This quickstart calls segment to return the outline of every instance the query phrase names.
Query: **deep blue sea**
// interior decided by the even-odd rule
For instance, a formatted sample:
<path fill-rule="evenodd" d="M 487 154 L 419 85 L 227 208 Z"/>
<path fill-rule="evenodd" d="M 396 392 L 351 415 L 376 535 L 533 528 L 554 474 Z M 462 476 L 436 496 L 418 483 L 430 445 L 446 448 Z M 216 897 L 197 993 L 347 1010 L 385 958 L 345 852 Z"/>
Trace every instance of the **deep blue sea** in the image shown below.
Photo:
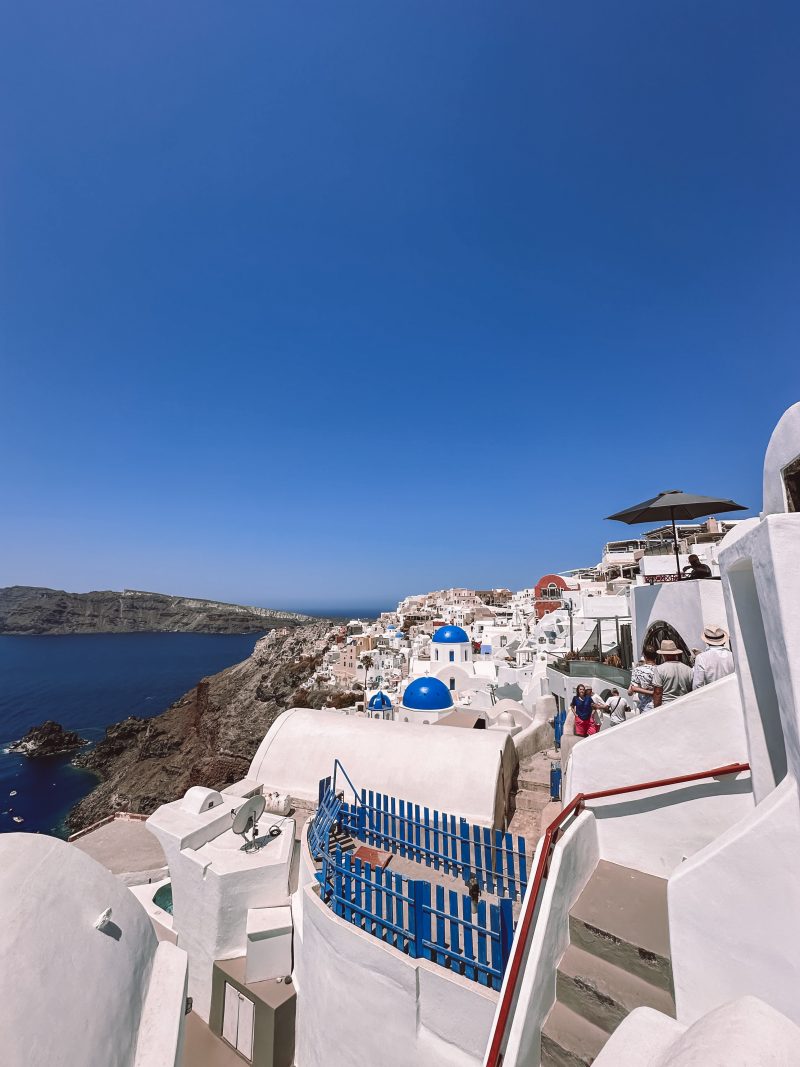
<path fill-rule="evenodd" d="M 94 786 L 95 777 L 70 765 L 71 754 L 33 760 L 7 752 L 8 743 L 21 737 L 29 727 L 51 718 L 94 743 L 102 737 L 106 726 L 131 714 L 146 718 L 160 713 L 201 679 L 249 656 L 259 635 L 149 634 L 58 636 L 0 636 L 0 832 L 25 831 L 64 834 L 63 822 L 70 808 Z"/>

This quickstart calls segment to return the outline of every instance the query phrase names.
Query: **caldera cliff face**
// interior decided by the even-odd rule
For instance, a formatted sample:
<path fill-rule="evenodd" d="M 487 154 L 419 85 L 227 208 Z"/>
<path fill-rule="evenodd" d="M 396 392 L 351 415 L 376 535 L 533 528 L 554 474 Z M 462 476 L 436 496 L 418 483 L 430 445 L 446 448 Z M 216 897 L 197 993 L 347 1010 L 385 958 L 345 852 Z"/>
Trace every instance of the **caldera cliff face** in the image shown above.
<path fill-rule="evenodd" d="M 206 679 L 160 715 L 148 719 L 130 717 L 107 728 L 105 739 L 75 762 L 100 776 L 100 784 L 72 810 L 67 821 L 73 833 L 117 811 L 151 814 L 160 804 L 180 798 L 191 785 L 202 785 L 219 789 L 244 777 L 264 735 L 280 713 L 300 700 L 306 706 L 320 706 L 332 693 L 311 688 L 307 682 L 321 662 L 331 625 L 328 621 L 273 631 L 258 641 L 250 658 Z"/>

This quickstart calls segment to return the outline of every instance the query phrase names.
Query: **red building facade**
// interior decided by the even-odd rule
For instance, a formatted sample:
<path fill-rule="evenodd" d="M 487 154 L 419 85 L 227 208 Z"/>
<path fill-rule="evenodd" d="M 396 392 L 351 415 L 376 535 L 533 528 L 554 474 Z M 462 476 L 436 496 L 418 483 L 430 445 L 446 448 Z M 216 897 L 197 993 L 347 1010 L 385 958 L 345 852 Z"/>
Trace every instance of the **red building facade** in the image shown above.
<path fill-rule="evenodd" d="M 540 619 L 548 613 L 564 606 L 563 597 L 563 591 L 570 589 L 567 583 L 560 575 L 549 574 L 544 576 L 536 583 L 534 593 L 534 605 L 536 618 Z"/>

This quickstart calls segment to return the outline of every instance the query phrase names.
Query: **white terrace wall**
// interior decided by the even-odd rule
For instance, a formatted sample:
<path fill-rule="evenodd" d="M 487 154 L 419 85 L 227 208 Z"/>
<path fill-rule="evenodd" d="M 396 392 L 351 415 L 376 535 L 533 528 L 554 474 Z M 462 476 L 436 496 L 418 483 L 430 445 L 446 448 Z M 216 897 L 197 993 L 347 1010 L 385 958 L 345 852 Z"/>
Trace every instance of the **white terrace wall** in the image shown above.
<path fill-rule="evenodd" d="M 594 816 L 589 812 L 583 812 L 568 828 L 555 846 L 539 907 L 529 934 L 516 999 L 512 1006 L 512 1019 L 502 1061 L 506 1067 L 529 1067 L 540 1062 L 541 1028 L 555 1000 L 557 967 L 569 943 L 569 913 L 589 880 L 599 861 L 599 850 Z M 542 845 L 540 840 L 530 871 L 536 871 Z M 533 890 L 533 881 L 531 877 L 522 912 L 530 905 L 529 897 Z M 500 997 L 504 997 L 509 975 L 507 970 Z M 512 952 L 512 959 L 517 949 L 516 940 Z"/>
<path fill-rule="evenodd" d="M 733 763 L 747 762 L 747 749 L 736 677 L 730 676 L 667 705 L 631 719 L 575 745 L 567 769 L 564 797 L 565 804 L 580 791 L 586 793 L 698 772 Z M 598 821 L 598 834 L 601 858 L 664 878 L 686 857 L 692 855 L 750 812 L 754 804 L 749 775 L 745 774 L 604 799 L 590 802 Z"/>
<path fill-rule="evenodd" d="M 34 834 L 0 834 L 0 909 L 3 927 L 0 936 L 0 1061 L 4 1067 L 17 1067 L 95 1064 L 105 1067 L 170 1067 L 180 1061 L 187 956 L 170 943 L 159 945 L 147 914 L 123 884 L 83 852 L 57 839 Z M 112 908 L 110 924 L 101 932 L 93 924 L 107 908 Z"/>
<path fill-rule="evenodd" d="M 690 580 L 677 582 L 632 587 L 631 600 L 632 630 L 635 656 L 641 655 L 644 638 L 650 626 L 656 622 L 666 622 L 680 634 L 689 649 L 694 648 L 702 649 L 706 647 L 702 639 L 703 628 L 708 624 L 727 628 L 726 609 L 721 582 L 716 580 Z"/>
<path fill-rule="evenodd" d="M 720 557 L 723 569 L 723 582 L 730 609 L 732 647 L 737 665 L 756 796 L 760 801 L 779 783 L 788 771 L 800 778 L 800 514 L 770 515 L 743 525 L 727 536 Z"/>
<path fill-rule="evenodd" d="M 337 916 L 320 901 L 315 885 L 307 883 L 298 890 L 293 901 L 295 977 L 298 993 L 296 1067 L 351 1067 L 356 1063 L 400 1067 L 478 1067 L 485 1051 L 498 994 L 469 980 L 449 974 L 433 963 L 411 959 Z"/>
<path fill-rule="evenodd" d="M 744 819 L 676 870 L 668 882 L 668 901 L 672 963 L 678 1020 L 690 1024 L 707 1012 L 736 997 L 753 993 L 800 1025 L 800 1000 L 797 995 L 797 962 L 800 957 L 800 912 L 798 890 L 800 883 L 800 809 L 797 786 L 792 778 L 788 778 Z"/>

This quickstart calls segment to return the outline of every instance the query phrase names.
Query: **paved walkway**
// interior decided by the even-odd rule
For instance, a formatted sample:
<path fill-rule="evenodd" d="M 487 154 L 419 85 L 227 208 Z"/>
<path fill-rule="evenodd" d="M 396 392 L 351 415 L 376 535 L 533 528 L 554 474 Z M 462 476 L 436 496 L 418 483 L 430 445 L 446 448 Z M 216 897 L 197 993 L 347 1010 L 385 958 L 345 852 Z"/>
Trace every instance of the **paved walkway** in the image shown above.
<path fill-rule="evenodd" d="M 241 1067 L 245 1061 L 235 1051 L 212 1032 L 204 1021 L 192 1011 L 185 1019 L 185 1031 L 182 1067 Z"/>
<path fill-rule="evenodd" d="M 165 855 L 157 839 L 147 828 L 144 822 L 118 819 L 101 826 L 73 842 L 72 845 L 89 855 L 114 875 L 145 873 L 158 870 L 166 865 Z"/>

